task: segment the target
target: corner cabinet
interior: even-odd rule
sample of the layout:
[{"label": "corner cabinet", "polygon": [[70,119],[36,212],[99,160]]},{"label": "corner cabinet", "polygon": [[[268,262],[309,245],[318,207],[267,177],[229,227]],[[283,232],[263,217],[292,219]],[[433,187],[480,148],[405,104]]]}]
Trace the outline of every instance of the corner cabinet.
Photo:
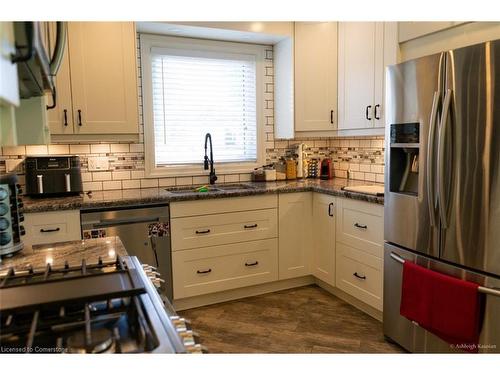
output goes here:
[{"label": "corner cabinet", "polygon": [[135,25],[131,22],[68,22],[67,49],[59,72],[56,78],[57,100],[57,107],[49,112],[49,124],[52,134],[61,136],[63,140],[69,138],[81,139],[82,135],[97,135],[108,134],[129,136],[138,134],[138,101],[136,39]]},{"label": "corner cabinet", "polygon": [[313,193],[313,206],[312,210],[313,220],[313,238],[312,243],[313,247],[312,262],[312,273],[315,277],[332,286],[335,286],[335,201],[335,197],[325,194]]},{"label": "corner cabinet", "polygon": [[338,131],[345,131],[344,135],[383,135],[384,123],[384,88],[385,66],[397,63],[397,24],[380,22],[341,22],[338,28],[339,51],[338,68]]},{"label": "corner cabinet", "polygon": [[279,232],[279,280],[286,279],[308,275],[310,274],[310,254],[312,211],[312,192],[301,192],[299,193],[291,193],[279,194],[278,202],[279,202],[278,208],[279,214],[278,218]]},{"label": "corner cabinet", "polygon": [[331,131],[337,129],[337,22],[295,22],[295,47],[294,51],[295,59],[295,131]]}]

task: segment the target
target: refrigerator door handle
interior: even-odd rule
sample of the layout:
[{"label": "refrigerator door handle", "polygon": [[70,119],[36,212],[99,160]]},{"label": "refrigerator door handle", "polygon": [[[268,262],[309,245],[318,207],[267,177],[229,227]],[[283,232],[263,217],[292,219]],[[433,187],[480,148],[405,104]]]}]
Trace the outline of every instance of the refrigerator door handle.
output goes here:
[{"label": "refrigerator door handle", "polygon": [[447,213],[447,199],[445,196],[445,183],[444,179],[445,167],[445,144],[447,132],[452,93],[452,89],[447,89],[443,103],[443,113],[439,129],[438,158],[438,189],[439,209],[440,217],[443,229],[447,228],[448,224]]},{"label": "refrigerator door handle", "polygon": [[434,185],[435,187],[434,178],[434,155],[435,133],[437,118],[439,102],[441,95],[441,91],[435,91],[434,94],[433,101],[430,118],[430,126],[428,139],[427,160],[427,166],[426,164],[427,172],[427,187],[428,203],[430,219],[430,223],[432,227],[436,226],[435,212],[436,202],[434,191]]}]

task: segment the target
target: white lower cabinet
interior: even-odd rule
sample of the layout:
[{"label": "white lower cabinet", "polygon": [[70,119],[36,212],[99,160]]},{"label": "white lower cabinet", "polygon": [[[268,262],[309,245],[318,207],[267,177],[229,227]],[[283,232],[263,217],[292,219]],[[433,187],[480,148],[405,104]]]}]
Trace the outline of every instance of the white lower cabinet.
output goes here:
[{"label": "white lower cabinet", "polygon": [[371,255],[341,243],[337,243],[337,248],[336,261],[337,265],[336,276],[336,287],[365,303],[379,310],[382,310],[383,270],[383,259]]},{"label": "white lower cabinet", "polygon": [[337,216],[336,231],[337,238],[336,247],[336,287],[378,310],[382,310],[383,292],[383,206],[378,204],[364,202],[346,198],[337,198],[336,212]]},{"label": "white lower cabinet", "polygon": [[312,274],[317,278],[327,283],[332,286],[335,286],[335,197],[325,194],[313,193],[313,206],[312,210],[313,218],[312,262]]},{"label": "white lower cabinet", "polygon": [[279,280],[309,275],[310,273],[311,254],[312,224],[312,192],[301,192],[299,193],[293,193],[279,194],[279,216],[278,220],[279,230]]},{"label": "white lower cabinet", "polygon": [[77,240],[81,240],[80,214],[80,210],[67,210],[65,211],[60,211],[33,213],[28,213],[24,214],[25,218],[24,225],[27,234],[23,238],[23,242],[27,245],[36,245],[53,243]]},{"label": "white lower cabinet", "polygon": [[258,284],[278,280],[278,263],[277,238],[264,240],[222,245],[174,252],[172,256],[173,274],[174,299],[178,299]]}]

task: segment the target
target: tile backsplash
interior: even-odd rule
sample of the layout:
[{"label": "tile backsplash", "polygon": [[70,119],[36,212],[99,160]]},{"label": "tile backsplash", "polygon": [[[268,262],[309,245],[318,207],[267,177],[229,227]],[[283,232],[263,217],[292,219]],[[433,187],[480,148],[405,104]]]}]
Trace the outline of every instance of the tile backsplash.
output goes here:
[{"label": "tile backsplash", "polygon": [[[142,99],[140,96],[139,120],[140,124],[140,143],[81,143],[17,146],[0,148],[0,174],[6,172],[7,165],[19,163],[26,155],[46,155],[77,154],[81,157],[83,186],[85,191],[91,190],[95,191],[136,188],[159,187],[208,183],[208,175],[159,178],[144,178],[144,157]],[[264,83],[265,85],[264,102],[266,163],[277,161],[280,157],[292,153],[294,144],[301,142],[306,144],[305,152],[308,158],[319,158],[330,157],[333,162],[336,177],[347,177],[347,171],[351,171],[350,178],[374,182],[383,182],[384,166],[384,137],[328,138],[299,138],[292,140],[284,140],[274,139],[273,52],[271,45],[266,50]],[[93,172],[88,171],[88,157],[106,157],[109,162],[109,170]],[[218,183],[239,182],[250,181],[250,170],[248,173],[219,175]],[[23,166],[22,162],[16,170],[19,175],[20,182],[24,185]],[[141,78],[139,73],[139,86],[141,89]]]}]

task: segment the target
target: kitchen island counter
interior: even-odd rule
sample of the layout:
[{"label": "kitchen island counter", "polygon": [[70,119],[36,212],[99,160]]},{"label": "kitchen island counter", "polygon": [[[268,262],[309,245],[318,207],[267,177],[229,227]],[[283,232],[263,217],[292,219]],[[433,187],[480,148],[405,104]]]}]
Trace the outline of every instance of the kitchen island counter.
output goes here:
[{"label": "kitchen island counter", "polygon": [[383,186],[382,184],[370,183],[364,181],[336,178],[329,180],[298,180],[263,182],[245,182],[236,185],[246,185],[250,188],[223,190],[217,190],[209,192],[170,192],[167,187],[163,188],[128,189],[92,192],[77,196],[50,198],[34,198],[24,197],[24,213],[80,209],[95,209],[111,207],[121,207],[139,206],[145,204],[167,203],[178,201],[210,199],[236,197],[266,194],[287,193],[311,191],[365,201],[378,204],[384,204],[384,197],[368,194],[345,191],[341,189],[346,186],[372,185]]},{"label": "kitchen island counter", "polygon": [[70,266],[81,265],[83,259],[88,264],[97,263],[100,257],[103,262],[107,262],[116,260],[117,256],[126,256],[127,252],[119,237],[108,237],[85,240],[70,241],[44,245],[27,246],[22,250],[11,257],[2,258],[0,261],[0,276],[4,274],[13,266],[16,271],[28,269],[30,266],[36,269],[45,268],[48,262],[53,267],[63,267],[66,260]]}]

